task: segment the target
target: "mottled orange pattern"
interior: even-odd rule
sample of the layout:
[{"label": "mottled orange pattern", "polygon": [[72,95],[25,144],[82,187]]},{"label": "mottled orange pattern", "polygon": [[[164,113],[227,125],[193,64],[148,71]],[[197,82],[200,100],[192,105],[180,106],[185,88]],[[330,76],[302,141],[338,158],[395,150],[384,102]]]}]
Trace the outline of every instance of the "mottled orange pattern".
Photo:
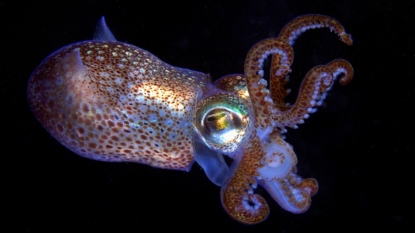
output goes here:
[{"label": "mottled orange pattern", "polygon": [[183,170],[188,170],[193,160],[193,147],[192,143],[193,125],[191,124],[197,99],[206,83],[210,80],[206,74],[170,66],[146,51],[134,46],[118,42],[101,42],[94,41],[74,44],[65,47],[51,55],[33,74],[29,82],[28,95],[29,103],[34,113],[47,130],[59,141],[77,154],[93,159],[107,161],[127,161],[143,163],[156,167]]},{"label": "mottled orange pattern", "polygon": [[[282,134],[286,132],[285,127],[297,128],[297,124],[302,124],[309,114],[315,112],[317,106],[321,104],[337,76],[343,75],[339,82],[344,85],[348,83],[353,77],[353,67],[346,61],[338,58],[326,65],[320,65],[313,68],[309,71],[301,85],[296,102],[292,105],[287,105],[284,99],[289,93],[284,87],[288,82],[288,75],[291,71],[290,67],[294,58],[293,50],[291,46],[300,34],[310,29],[328,27],[338,35],[342,41],[348,45],[352,44],[351,36],[345,33],[344,29],[340,23],[334,19],[324,15],[305,15],[297,18],[287,24],[277,38],[272,38],[261,41],[252,47],[247,56],[245,63],[245,77],[248,90],[256,116],[255,128],[258,136],[253,138],[250,144],[246,146],[245,154],[241,158],[232,176],[222,188],[222,202],[226,211],[234,218],[246,224],[254,224],[265,220],[268,215],[269,208],[263,198],[254,194],[252,190],[259,182],[284,209],[294,213],[301,213],[307,210],[311,203],[311,197],[318,192],[318,182],[312,178],[303,179],[296,174],[296,167],[297,159],[290,145],[282,139]],[[270,90],[267,89],[267,83],[264,79],[263,62],[270,55],[272,55],[270,74]],[[263,153],[268,148],[274,148],[274,152]],[[255,175],[253,171],[261,171]],[[276,175],[268,175],[269,172]]]},{"label": "mottled orange pattern", "polygon": [[[338,21],[324,15],[305,15],[295,19],[285,26],[278,37],[262,40],[253,46],[246,57],[243,74],[227,75],[211,84],[209,75],[168,65],[143,49],[116,40],[102,18],[97,28],[96,40],[81,42],[66,46],[55,52],[42,62],[33,73],[28,83],[28,101],[33,112],[44,127],[62,144],[77,154],[91,159],[113,162],[137,162],[161,168],[180,170],[190,170],[194,160],[198,162],[213,183],[221,186],[221,199],[223,207],[233,219],[246,224],[255,224],[264,221],[270,213],[266,199],[253,192],[259,183],[281,207],[293,213],[303,213],[310,207],[311,197],[318,192],[318,182],[312,178],[304,179],[297,175],[297,158],[291,145],[284,140],[285,127],[297,128],[321,104],[337,77],[341,76],[339,82],[344,85],[351,81],[354,73],[350,63],[342,59],[337,59],[325,65],[317,65],[309,71],[301,85],[296,102],[292,105],[287,105],[284,99],[289,93],[285,88],[294,58],[293,43],[300,34],[310,29],[328,27],[338,35],[344,43],[351,46],[352,40]],[[272,55],[269,88],[264,76],[263,64],[265,59]],[[229,168],[222,155],[230,156],[234,161]]]}]

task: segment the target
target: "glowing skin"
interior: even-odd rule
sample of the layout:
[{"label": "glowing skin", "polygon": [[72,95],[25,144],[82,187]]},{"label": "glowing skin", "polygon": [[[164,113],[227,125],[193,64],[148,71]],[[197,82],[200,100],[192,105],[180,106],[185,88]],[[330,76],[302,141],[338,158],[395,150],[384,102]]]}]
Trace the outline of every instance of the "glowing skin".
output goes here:
[{"label": "glowing skin", "polygon": [[[286,25],[277,38],[266,39],[257,43],[249,52],[245,61],[244,74],[227,75],[211,84],[209,75],[172,66],[163,62],[150,53],[135,46],[117,41],[102,19],[99,23],[93,41],[85,41],[66,46],[55,52],[43,61],[32,74],[28,86],[28,100],[33,112],[45,128],[62,144],[77,154],[91,159],[114,162],[124,161],[141,163],[161,168],[188,171],[195,160],[204,170],[209,179],[221,188],[221,198],[224,209],[234,219],[246,224],[261,223],[269,214],[269,208],[264,198],[253,192],[258,183],[263,186],[284,209],[294,213],[301,213],[307,210],[311,203],[311,196],[318,192],[318,182],[313,178],[303,179],[296,174],[297,158],[291,145],[282,139],[287,127],[295,128],[307,118],[323,100],[338,75],[343,74],[340,84],[346,84],[353,78],[353,68],[347,61],[339,59],[312,68],[303,80],[296,103],[289,106],[283,101],[288,92],[284,87],[288,81],[287,76],[294,58],[292,46],[296,37],[306,30],[321,27],[328,27],[340,36],[341,40],[348,45],[352,44],[351,37],[335,19],[321,15],[307,15],[296,18]],[[263,60],[272,54],[269,91],[264,79]],[[223,154],[233,158],[233,163],[229,168],[224,160]]]}]

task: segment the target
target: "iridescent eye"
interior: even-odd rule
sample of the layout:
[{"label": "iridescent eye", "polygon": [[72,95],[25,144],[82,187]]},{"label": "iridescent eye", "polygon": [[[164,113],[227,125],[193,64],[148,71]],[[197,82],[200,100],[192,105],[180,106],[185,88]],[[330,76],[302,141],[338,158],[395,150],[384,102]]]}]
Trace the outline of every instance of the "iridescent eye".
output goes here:
[{"label": "iridescent eye", "polygon": [[243,123],[241,117],[231,111],[225,110],[227,109],[223,109],[217,108],[219,109],[213,109],[212,111],[208,112],[205,118],[204,119],[204,124],[210,132],[220,134],[224,134],[232,132],[241,127]]},{"label": "iridescent eye", "polygon": [[249,107],[246,100],[230,94],[221,94],[217,95],[211,96],[201,101],[196,112],[196,127],[202,140],[212,149],[224,153],[231,153],[237,148],[249,130],[250,119],[249,118]]}]

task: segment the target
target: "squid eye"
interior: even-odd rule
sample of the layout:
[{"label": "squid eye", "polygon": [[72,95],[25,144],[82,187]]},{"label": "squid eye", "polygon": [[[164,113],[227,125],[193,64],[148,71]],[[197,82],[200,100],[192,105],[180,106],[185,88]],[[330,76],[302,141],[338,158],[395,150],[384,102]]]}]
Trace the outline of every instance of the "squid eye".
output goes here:
[{"label": "squid eye", "polygon": [[225,109],[213,109],[212,111],[208,112],[205,118],[204,119],[204,124],[209,131],[213,133],[221,134],[225,134],[225,133],[234,131],[241,128],[243,124],[243,119],[238,115],[232,112]]},{"label": "squid eye", "polygon": [[245,137],[250,127],[249,106],[244,99],[228,94],[217,95],[211,96],[201,101],[196,112],[196,127],[202,140],[204,141],[207,146],[214,150],[224,153],[230,153],[234,151]]}]

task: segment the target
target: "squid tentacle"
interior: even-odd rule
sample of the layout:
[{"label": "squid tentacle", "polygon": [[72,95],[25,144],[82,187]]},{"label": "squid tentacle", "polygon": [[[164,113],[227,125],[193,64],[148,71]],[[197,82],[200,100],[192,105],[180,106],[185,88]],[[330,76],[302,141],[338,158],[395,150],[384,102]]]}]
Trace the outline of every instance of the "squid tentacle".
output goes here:
[{"label": "squid tentacle", "polygon": [[346,85],[347,84],[352,80],[354,73],[354,71],[352,65],[347,61],[343,59],[336,59],[327,64],[327,65],[333,73],[335,79],[341,74],[343,74],[343,76],[339,79],[339,83],[342,85]]},{"label": "squid tentacle", "polygon": [[257,184],[254,177],[258,176],[257,170],[261,165],[259,162],[264,155],[259,138],[254,134],[249,142],[242,157],[236,158],[234,160],[240,160],[240,162],[234,162],[231,170],[234,169],[233,175],[221,186],[221,198],[222,204],[226,212],[233,218],[243,223],[250,224],[255,224],[263,221],[269,216],[269,206],[262,196],[253,193],[253,189],[256,188]]},{"label": "squid tentacle", "polygon": [[297,124],[303,123],[305,119],[309,117],[309,113],[312,113],[316,111],[314,107],[320,104],[325,95],[324,91],[328,89],[332,84],[334,79],[331,70],[326,66],[316,66],[310,70],[303,81],[300,88],[299,95],[294,105],[286,111],[280,113],[273,116],[275,121],[280,123],[285,126],[288,126],[293,128],[297,128]]},{"label": "squid tentacle", "polygon": [[[341,59],[337,59],[325,65],[316,66],[310,70],[300,87],[299,95],[294,106],[287,106],[283,99],[289,92],[284,87],[288,81],[287,75],[291,72],[290,66],[294,60],[293,51],[291,46],[296,38],[303,32],[309,29],[321,27],[328,27],[337,34],[344,43],[351,45],[352,41],[351,36],[345,32],[340,23],[330,17],[318,15],[308,15],[303,17],[296,18],[283,29],[278,38],[267,39],[255,44],[249,52],[245,61],[245,75],[246,85],[255,114],[255,132],[248,141],[247,145],[240,154],[235,155],[235,160],[230,170],[230,174],[221,189],[221,196],[222,204],[226,211],[232,218],[247,224],[254,224],[265,220],[269,213],[269,208],[264,198],[253,192],[258,184],[262,185],[283,208],[293,213],[301,213],[306,211],[311,203],[311,197],[318,192],[318,182],[312,178],[303,179],[296,174],[296,168],[297,158],[290,145],[282,139],[281,134],[285,132],[285,126],[297,128],[297,124],[303,123],[308,114],[316,111],[314,107],[320,105],[339,74],[343,74],[340,80],[340,84],[346,84],[352,79],[353,69],[347,61]],[[243,96],[247,94],[229,80],[237,76],[229,76],[214,84],[225,89],[233,87],[229,90]],[[267,89],[267,83],[264,78],[263,63],[268,55],[272,55],[270,75],[270,90]]]},{"label": "squid tentacle", "polygon": [[320,105],[326,96],[327,91],[329,91],[333,85],[336,78],[341,75],[343,76],[339,80],[339,84],[345,85],[352,80],[354,72],[352,66],[348,61],[341,59],[336,59],[324,66],[317,66],[311,69],[301,85],[298,97],[296,103],[280,113],[280,114],[274,116],[275,120],[288,127],[297,128],[297,124],[301,124],[308,118],[310,113],[314,113],[317,109],[315,107]]},{"label": "squid tentacle", "polygon": [[293,60],[293,50],[289,44],[276,38],[271,38],[261,41],[252,47],[247,56],[245,63],[245,75],[247,86],[256,115],[256,120],[255,125],[257,129],[265,130],[268,127],[272,127],[274,126],[270,116],[275,114],[276,110],[273,102],[270,96],[270,92],[267,88],[267,83],[265,79],[263,79],[264,74],[263,67],[263,62],[266,57],[271,54],[279,54],[278,64],[275,70],[283,74],[290,71],[290,66]]},{"label": "squid tentacle", "polygon": [[[262,196],[253,193],[253,189],[257,187],[257,181],[253,178],[258,176],[257,170],[261,165],[259,162],[264,155],[260,142],[255,130],[254,128],[246,146],[242,148],[240,153],[235,153],[232,157],[234,161],[228,173],[229,174],[227,179],[221,186],[221,201],[224,208],[228,215],[240,222],[247,224],[255,224],[264,221],[268,216],[270,211],[267,203]],[[214,84],[217,88],[234,93],[243,99],[250,100],[250,96],[246,85],[246,81],[243,75],[234,74],[225,76],[215,82]]]},{"label": "squid tentacle", "polygon": [[273,54],[271,62],[270,77],[270,89],[271,97],[274,102],[275,106],[278,110],[283,111],[289,108],[291,108],[285,103],[284,99],[289,93],[289,92],[285,87],[289,80],[287,75],[291,72],[291,69],[280,69],[281,60],[281,56],[278,54]]},{"label": "squid tentacle", "polygon": [[[325,97],[328,90],[330,90],[337,76],[342,73],[344,74],[340,81],[342,85],[348,84],[353,76],[353,69],[349,62],[342,59],[337,59],[327,64],[328,69],[331,70],[332,76],[331,80],[326,80],[319,88],[317,93],[315,89],[311,93],[312,86],[304,87],[304,85],[311,85],[311,81],[304,81],[301,87],[300,94],[294,106],[287,106],[283,98],[290,93],[284,87],[288,81],[287,73],[278,72],[278,64],[280,59],[277,54],[273,56],[272,66],[270,74],[270,85],[271,95],[276,107],[280,110],[278,114],[274,116],[274,120],[288,127],[297,128],[297,124],[303,123],[304,119],[308,118],[309,114],[317,111],[313,106],[321,104]],[[321,15],[305,15],[296,18],[287,24],[281,31],[278,38],[292,45],[297,37],[307,30],[317,28],[328,27],[338,35],[342,41],[348,45],[352,45],[352,40],[351,35],[346,33],[342,25],[336,20],[330,17]],[[307,74],[306,79],[312,77],[316,78],[317,70],[323,69],[321,65],[320,68],[313,69]],[[284,128],[281,133],[285,132]]]},{"label": "squid tentacle", "polygon": [[326,27],[333,31],[339,36],[341,41],[350,46],[353,42],[351,35],[346,33],[342,25],[336,20],[330,17],[323,15],[313,14],[309,14],[311,15],[306,15],[300,16],[296,18],[287,24],[285,26],[281,31],[278,38],[292,45],[294,44],[296,38],[304,32],[310,29],[321,28]]},{"label": "squid tentacle", "polygon": [[[281,31],[277,38],[286,42],[291,45],[293,45],[296,38],[306,31],[310,29],[320,28],[324,27],[328,27],[338,35],[339,35],[341,40],[348,45],[352,45],[352,40],[351,35],[346,33],[342,25],[336,20],[330,17],[322,15],[305,15],[296,18],[287,24]],[[280,62],[280,58],[278,54],[274,54],[272,60],[271,64],[270,81],[270,88],[271,96],[276,106],[279,110],[284,111],[290,108],[290,106],[287,106],[284,100],[284,98],[290,93],[283,87],[287,84],[288,80],[287,74],[292,70],[280,70],[278,66]],[[347,67],[351,67],[350,63]],[[349,70],[353,68],[348,68]]]},{"label": "squid tentacle", "polygon": [[[343,75],[339,80],[339,84],[345,85],[349,83],[353,78],[354,71],[352,65],[347,61],[343,59],[336,59],[324,66],[317,66],[310,70],[306,77],[301,85],[298,98],[296,102],[293,106],[288,107],[278,115],[275,116],[275,120],[286,126],[297,128],[297,124],[301,124],[309,117],[309,113],[313,113],[317,110],[313,107],[320,105],[326,96],[327,91],[329,91],[333,85],[336,78],[340,75]],[[323,78],[322,82],[318,81]]]},{"label": "squid tentacle", "polygon": [[308,210],[311,204],[311,197],[317,193],[318,189],[318,185],[317,181],[313,178],[309,178],[303,179],[299,176],[293,172],[289,172],[283,179],[269,180],[261,180],[260,183],[268,192],[279,205],[286,210],[296,214],[303,213]]},{"label": "squid tentacle", "polygon": [[260,185],[264,187],[277,203],[283,208],[293,213],[303,213],[311,206],[311,197],[318,192],[318,183],[315,179],[311,178],[304,179],[295,173],[298,171],[296,170],[297,158],[291,145],[283,140],[278,132],[274,131],[270,136],[270,140],[264,148],[266,154],[261,161],[264,166],[260,167],[258,170],[259,175],[258,179]]},{"label": "squid tentacle", "polygon": [[[239,221],[249,224],[253,224],[261,222],[266,219],[269,213],[269,208],[265,200],[260,196],[253,193],[253,188],[257,187],[255,177],[261,177],[257,170],[266,164],[261,163],[262,159],[266,157],[265,152],[262,148],[270,143],[260,141],[268,140],[276,122],[272,120],[272,115],[276,114],[275,106],[270,96],[264,76],[263,65],[264,59],[271,54],[275,54],[278,58],[273,60],[273,70],[276,74],[285,76],[290,70],[290,66],[293,60],[293,52],[291,46],[285,42],[274,38],[270,38],[262,41],[253,46],[247,56],[245,64],[245,76],[246,84],[256,117],[255,125],[256,131],[250,140],[241,157],[236,157],[231,169],[232,175],[222,186],[221,191],[221,196],[222,204],[228,214]],[[295,153],[292,159],[296,161]],[[218,82],[217,87],[221,84]]]}]

